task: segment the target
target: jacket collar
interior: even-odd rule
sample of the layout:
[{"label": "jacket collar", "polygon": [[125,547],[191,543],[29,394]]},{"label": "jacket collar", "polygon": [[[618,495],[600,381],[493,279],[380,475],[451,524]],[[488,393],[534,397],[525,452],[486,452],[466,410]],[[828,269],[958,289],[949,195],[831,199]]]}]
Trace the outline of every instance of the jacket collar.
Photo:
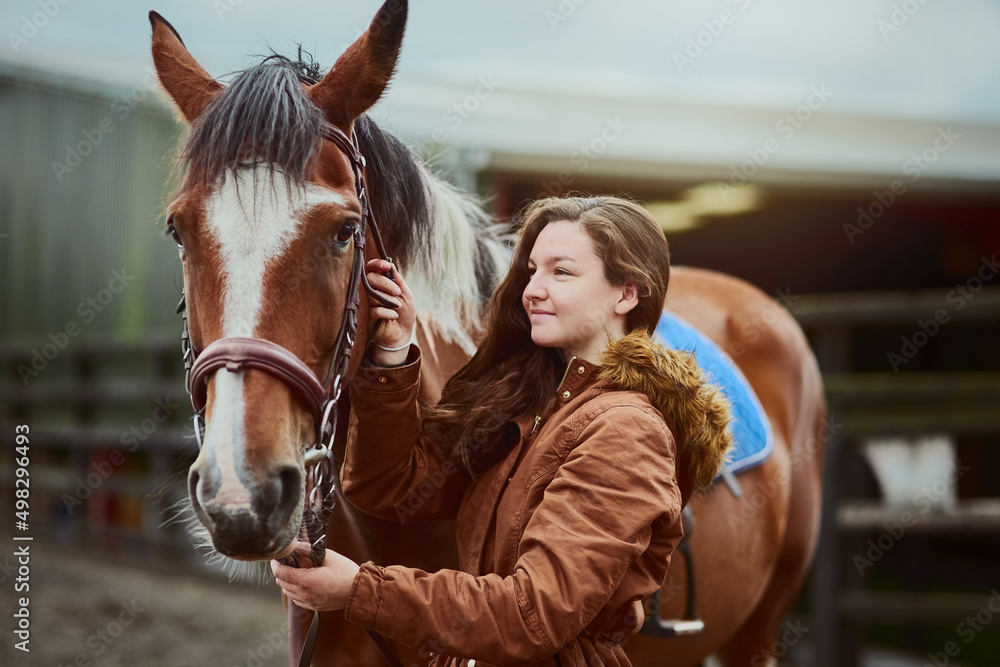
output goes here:
[{"label": "jacket collar", "polygon": [[575,397],[599,378],[601,367],[574,356],[568,362],[562,378],[556,390],[557,394],[557,400],[562,403],[567,402],[570,398]]}]

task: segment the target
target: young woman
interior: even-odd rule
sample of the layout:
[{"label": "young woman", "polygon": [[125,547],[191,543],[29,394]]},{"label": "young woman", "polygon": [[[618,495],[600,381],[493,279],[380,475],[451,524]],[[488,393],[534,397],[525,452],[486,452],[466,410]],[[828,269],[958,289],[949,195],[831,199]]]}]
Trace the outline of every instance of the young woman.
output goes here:
[{"label": "young woman", "polygon": [[668,244],[656,223],[640,205],[614,197],[544,199],[526,208],[510,271],[491,300],[485,337],[475,356],[446,386],[437,407],[417,406],[421,354],[412,341],[415,316],[411,295],[398,271],[393,281],[382,276],[389,264],[375,259],[367,267],[372,284],[403,302],[398,312],[375,305],[369,317],[380,325],[370,356],[374,380],[355,383],[350,392],[354,421],[343,470],[343,492],[359,508],[390,520],[456,519],[461,570],[430,572],[399,566],[360,565],[330,550],[321,569],[295,569],[271,562],[278,583],[300,607],[321,610],[345,609],[346,617],[405,643],[439,654],[436,665],[630,665],[622,644],[643,624],[642,600],[662,586],[671,555],[682,535],[680,512],[693,491],[714,479],[730,444],[726,399],[704,383],[692,358],[663,348],[651,339],[666,296],[669,273]]}]

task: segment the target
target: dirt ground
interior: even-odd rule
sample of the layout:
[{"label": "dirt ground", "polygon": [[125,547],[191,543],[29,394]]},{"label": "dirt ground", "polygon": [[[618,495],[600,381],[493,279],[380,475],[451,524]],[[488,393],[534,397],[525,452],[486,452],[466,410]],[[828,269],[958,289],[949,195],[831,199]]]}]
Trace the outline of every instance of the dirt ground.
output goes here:
[{"label": "dirt ground", "polygon": [[115,561],[37,541],[30,543],[30,654],[15,649],[15,613],[21,593],[15,593],[16,563],[13,546],[0,550],[0,615],[3,619],[0,635],[0,666],[93,667],[269,667],[289,664],[285,615],[277,587],[273,584],[258,587],[227,583],[224,578],[162,568],[149,569],[130,561]]}]

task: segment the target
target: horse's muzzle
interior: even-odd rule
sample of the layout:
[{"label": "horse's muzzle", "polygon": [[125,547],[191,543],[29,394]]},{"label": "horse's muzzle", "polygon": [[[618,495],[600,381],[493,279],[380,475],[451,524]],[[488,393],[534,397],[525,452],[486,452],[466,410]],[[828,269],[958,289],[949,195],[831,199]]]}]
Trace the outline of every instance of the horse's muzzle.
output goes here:
[{"label": "horse's muzzle", "polygon": [[188,480],[189,495],[195,514],[209,532],[215,549],[223,555],[240,560],[267,560],[285,548],[298,532],[302,509],[303,477],[301,468],[285,464],[259,484],[244,484],[238,499],[231,494],[219,494],[220,482],[211,474],[211,466],[196,463],[190,470]]}]

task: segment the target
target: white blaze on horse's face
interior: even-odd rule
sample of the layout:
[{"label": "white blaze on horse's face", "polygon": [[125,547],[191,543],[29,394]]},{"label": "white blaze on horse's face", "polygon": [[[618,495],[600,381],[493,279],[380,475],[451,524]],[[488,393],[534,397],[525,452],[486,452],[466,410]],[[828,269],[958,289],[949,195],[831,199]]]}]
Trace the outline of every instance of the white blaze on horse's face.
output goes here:
[{"label": "white blaze on horse's face", "polygon": [[308,183],[302,188],[284,188],[285,179],[281,173],[270,174],[264,166],[253,170],[241,170],[236,179],[227,174],[224,184],[207,203],[207,228],[219,245],[224,290],[222,324],[222,337],[255,337],[264,295],[264,279],[266,270],[285,254],[291,242],[300,234],[302,220],[311,209],[322,204],[335,204],[346,207],[347,202],[339,193]]},{"label": "white blaze on horse's face", "polygon": [[[312,184],[287,188],[284,176],[262,168],[240,170],[235,178],[229,173],[220,188],[206,201],[205,230],[218,247],[219,271],[223,286],[221,322],[222,337],[262,338],[260,316],[265,300],[265,287],[268,270],[285,257],[293,241],[303,233],[303,221],[316,206],[329,205],[347,206],[343,195]],[[215,484],[207,491],[203,485],[195,486],[199,504],[211,514],[213,508],[223,512],[254,511],[254,493],[261,493],[252,481],[252,465],[248,464],[246,417],[248,402],[243,372],[231,372],[221,369],[214,376],[212,415],[208,423],[199,459],[213,470]]]}]

